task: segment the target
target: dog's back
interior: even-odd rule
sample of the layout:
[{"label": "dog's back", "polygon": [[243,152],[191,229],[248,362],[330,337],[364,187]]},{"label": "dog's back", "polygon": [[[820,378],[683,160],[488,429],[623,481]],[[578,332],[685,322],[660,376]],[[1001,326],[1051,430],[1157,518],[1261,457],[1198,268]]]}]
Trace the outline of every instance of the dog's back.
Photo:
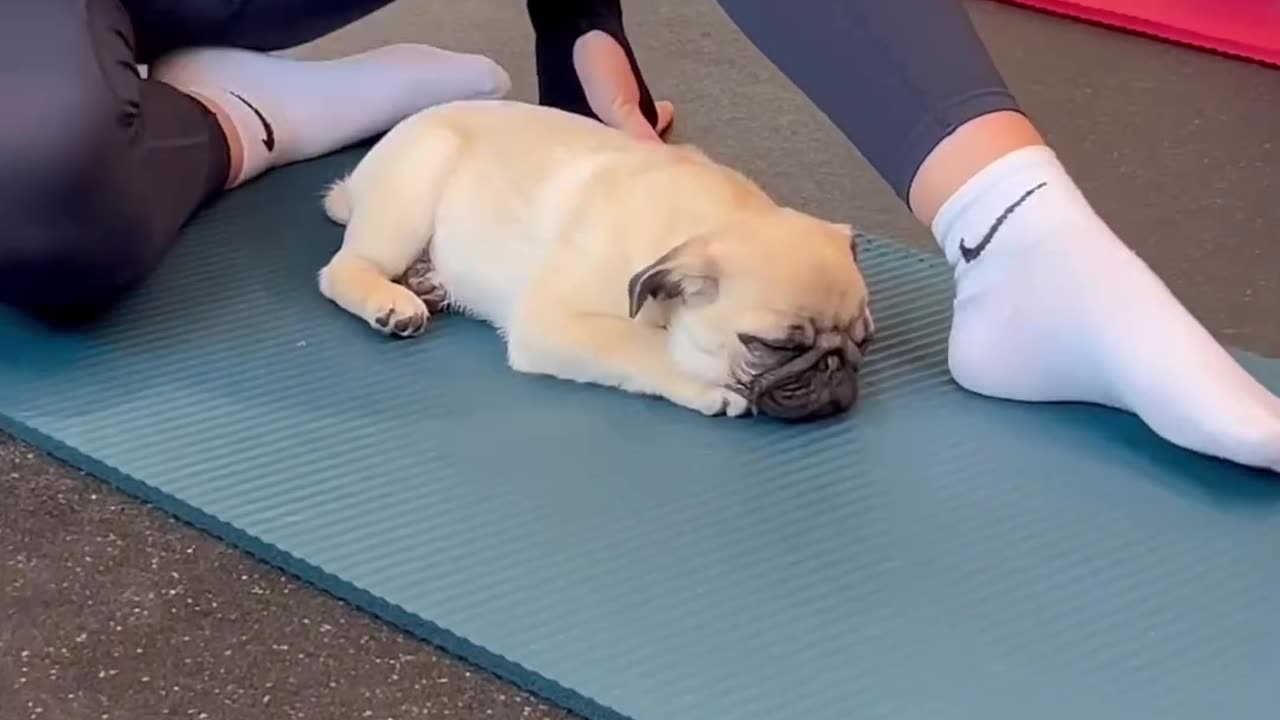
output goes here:
[{"label": "dog's back", "polygon": [[[336,184],[326,197],[325,210],[340,223],[373,196],[399,197],[397,208],[409,204],[426,209],[415,251],[427,249],[438,280],[448,290],[451,306],[506,327],[510,309],[532,276],[553,262],[570,282],[608,283],[611,288],[635,263],[625,253],[659,254],[684,236],[662,232],[662,225],[698,223],[691,215],[705,214],[709,223],[722,218],[726,204],[769,202],[758,188],[740,175],[710,161],[696,149],[641,142],[591,119],[554,109],[505,100],[458,101],[428,109],[398,125],[371,150],[350,177]],[[624,242],[617,233],[633,233],[645,237]]]}]

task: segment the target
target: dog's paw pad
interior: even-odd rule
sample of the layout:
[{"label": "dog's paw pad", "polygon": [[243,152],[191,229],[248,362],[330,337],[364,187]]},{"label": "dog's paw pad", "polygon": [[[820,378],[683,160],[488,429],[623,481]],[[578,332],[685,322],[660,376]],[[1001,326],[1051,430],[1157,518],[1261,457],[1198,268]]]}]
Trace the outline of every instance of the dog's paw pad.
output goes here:
[{"label": "dog's paw pad", "polygon": [[370,324],[383,333],[397,337],[413,337],[422,333],[427,325],[430,313],[422,300],[404,288],[392,285],[384,298],[376,304],[376,311],[372,314]]},{"label": "dog's paw pad", "polygon": [[396,317],[390,310],[374,320],[378,327],[398,336],[412,336],[421,333],[426,324],[426,314],[414,314]]},{"label": "dog's paw pad", "polygon": [[411,291],[421,299],[431,313],[435,314],[443,312],[449,301],[448,294],[441,285],[434,283],[434,278],[429,282],[410,287]]},{"label": "dog's paw pad", "polygon": [[438,280],[429,257],[424,256],[413,263],[399,279],[399,283],[422,300],[431,314],[437,314],[443,311],[448,303],[448,294],[444,287]]},{"label": "dog's paw pad", "polygon": [[720,414],[729,417],[739,417],[747,413],[749,409],[749,403],[746,398],[731,390],[724,389],[723,392],[723,406]]}]

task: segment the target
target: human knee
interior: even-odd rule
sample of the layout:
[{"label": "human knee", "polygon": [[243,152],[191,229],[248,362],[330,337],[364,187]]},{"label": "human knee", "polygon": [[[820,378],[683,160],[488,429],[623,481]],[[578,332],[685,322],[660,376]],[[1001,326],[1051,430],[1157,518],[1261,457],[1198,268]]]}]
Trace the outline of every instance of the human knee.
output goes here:
[{"label": "human knee", "polygon": [[130,141],[137,109],[135,103],[106,92],[99,86],[68,82],[29,97],[6,111],[0,130],[0,186],[8,196],[16,188],[27,188],[37,202],[53,193],[58,195],[80,190],[87,180],[96,181],[102,170],[102,164],[126,149]]},{"label": "human knee", "polygon": [[149,239],[149,226],[129,183],[127,107],[95,100],[91,92],[76,98],[56,91],[39,102],[42,107],[9,117],[0,139],[0,222],[5,228],[0,240],[0,301],[53,321],[87,319],[112,306],[128,287],[142,258],[139,251]]},{"label": "human knee", "polygon": [[56,325],[79,324],[96,320],[116,307],[140,277],[144,277],[148,258],[139,251],[140,238],[145,238],[145,227],[99,223],[92,216],[78,215],[60,223],[21,228],[17,237],[6,239],[0,250],[0,304],[12,306],[41,320]]}]

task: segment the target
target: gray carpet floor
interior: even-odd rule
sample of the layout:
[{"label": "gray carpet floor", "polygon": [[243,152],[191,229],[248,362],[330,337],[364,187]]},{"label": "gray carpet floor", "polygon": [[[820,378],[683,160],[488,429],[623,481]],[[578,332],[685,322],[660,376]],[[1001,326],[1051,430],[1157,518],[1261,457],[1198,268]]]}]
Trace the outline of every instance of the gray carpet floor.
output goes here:
[{"label": "gray carpet floor", "polygon": [[[0,435],[0,719],[194,718],[238,720],[360,718],[559,718],[564,714],[355,611]],[[1280,72],[983,1],[970,4],[980,30],[1011,84],[1105,218],[1168,282],[1181,299],[1222,341],[1266,354],[1280,356],[1280,205],[1274,201],[1280,188]],[[628,28],[652,86],[679,103],[676,140],[696,142],[716,157],[748,172],[789,203],[930,249],[932,243],[841,134],[746,41],[711,0],[630,2]],[[487,0],[453,3],[405,0],[294,53],[324,58],[392,41],[420,41],[492,55],[513,73],[516,98],[533,99],[530,37],[518,2]]]}]

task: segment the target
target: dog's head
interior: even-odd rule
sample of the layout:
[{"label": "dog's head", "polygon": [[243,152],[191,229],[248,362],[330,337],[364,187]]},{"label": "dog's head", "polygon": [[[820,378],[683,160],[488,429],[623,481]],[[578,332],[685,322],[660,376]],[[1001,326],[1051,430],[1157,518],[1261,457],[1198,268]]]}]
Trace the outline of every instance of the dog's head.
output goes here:
[{"label": "dog's head", "polygon": [[667,326],[672,358],[684,370],[705,381],[729,387],[746,397],[756,413],[787,420],[813,420],[851,409],[858,396],[858,375],[874,329],[869,307],[868,289],[857,263],[857,247],[850,226],[828,222],[794,210],[781,209],[776,212],[748,215],[684,242],[633,275],[629,284],[631,317],[654,312],[653,321]]}]

